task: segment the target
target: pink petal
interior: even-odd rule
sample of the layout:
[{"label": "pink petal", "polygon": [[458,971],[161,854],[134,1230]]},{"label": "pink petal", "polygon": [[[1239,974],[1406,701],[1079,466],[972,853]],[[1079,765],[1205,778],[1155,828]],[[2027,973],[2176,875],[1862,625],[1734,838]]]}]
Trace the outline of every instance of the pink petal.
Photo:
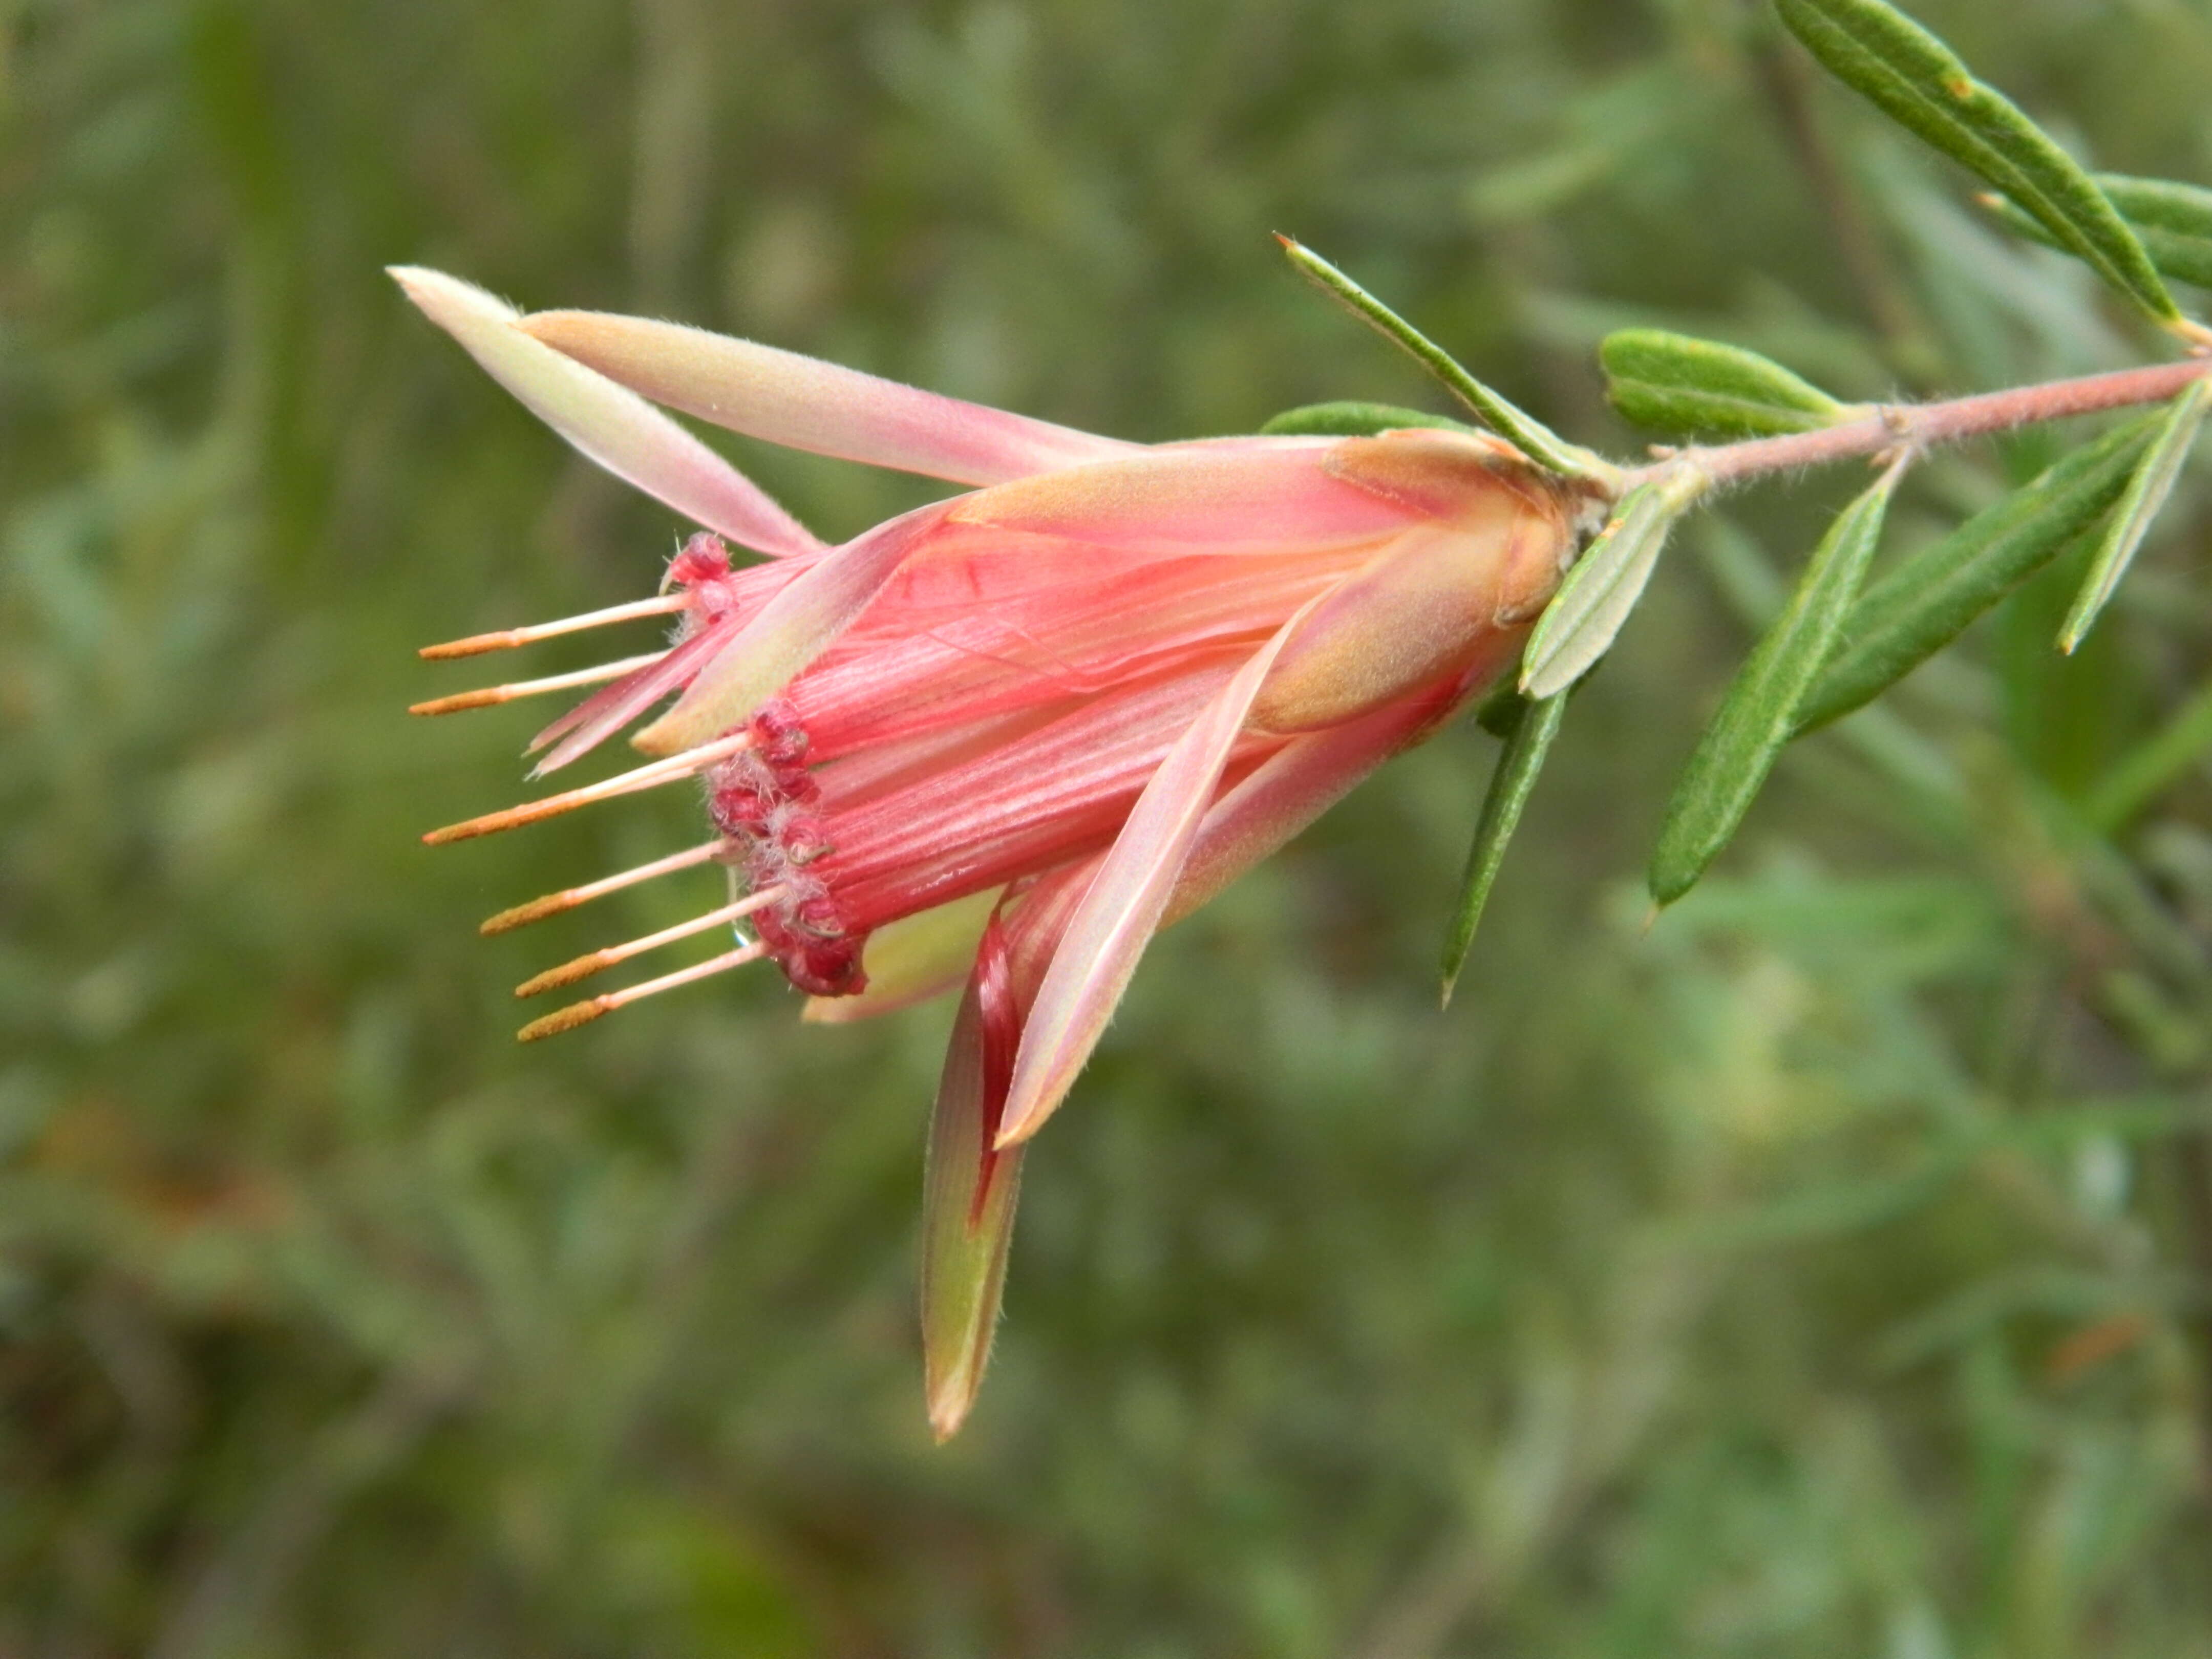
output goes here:
[{"label": "pink petal", "polygon": [[817,550],[823,544],[743,474],[636,394],[531,338],[513,325],[520,314],[481,289],[441,273],[414,267],[391,267],[389,272],[425,315],[452,335],[507,390],[591,460],[701,525],[765,554],[782,556]]},{"label": "pink petal", "polygon": [[[900,915],[1095,852],[1110,844],[1126,824],[1134,804],[1182,735],[1202,715],[1235,671],[1235,658],[1196,665],[1182,674],[1069,707],[1059,717],[947,766],[867,795],[847,807],[840,766],[822,770],[824,832],[836,851],[823,865],[848,927],[865,930]],[[1262,737],[1243,746],[1270,750],[1283,741]]]},{"label": "pink petal", "polygon": [[939,526],[949,503],[936,503],[891,520],[822,556],[782,589],[711,658],[672,708],[632,739],[636,747],[651,756],[678,753],[736,727],[828,647],[874,599],[905,558]]},{"label": "pink petal", "polygon": [[1003,1148],[1026,1139],[1059,1104],[1098,1040],[1164,912],[1249,710],[1276,657],[1307,611],[1303,610],[1244,664],[1168,752],[1133,809],[1056,950],[1024,1033],[996,1144]]},{"label": "pink petal", "polygon": [[1519,495],[1499,491],[1486,514],[1467,514],[1458,523],[1407,531],[1381,557],[1343,582],[1319,602],[1287,645],[1251,714],[1255,726],[1276,732],[1310,731],[1352,720],[1480,659],[1496,665],[1516,655],[1534,618],[1555,589],[1573,536],[1561,515],[1527,508]]},{"label": "pink petal", "polygon": [[1486,678],[1472,676],[1407,696],[1346,725],[1294,738],[1220,796],[1205,815],[1160,924],[1165,927],[1208,902],[1237,878],[1273,854],[1340,799],[1386,759],[1423,740],[1486,683]]},{"label": "pink petal", "polygon": [[[993,555],[964,595],[918,568],[939,563],[933,552],[908,562],[863,620],[791,688],[790,696],[823,757],[1062,698],[1094,696],[1237,644],[1255,649],[1293,610],[1356,566],[1358,556],[1154,560],[1124,567],[1073,544],[1009,536],[1009,556]],[[1031,556],[1025,573],[1012,570],[1014,547]],[[1048,572],[1059,580],[1025,584],[1020,576]]]},{"label": "pink petal", "polygon": [[556,310],[524,318],[519,326],[556,350],[653,400],[751,436],[782,446],[969,484],[993,484],[1131,453],[1139,447],[941,396],[788,351],[672,323],[599,313]]},{"label": "pink petal", "polygon": [[986,1367],[999,1310],[1013,1220],[1022,1152],[994,1150],[992,1144],[1005,1104],[1006,1085],[1024,1018],[1046,962],[1097,866],[1096,860],[1043,876],[1018,902],[992,918],[984,935],[953,1030],[933,1114],[926,1170],[921,1298],[927,1414],[940,1442],[957,1431],[971,1407]]},{"label": "pink petal", "polygon": [[952,527],[1057,537],[1124,555],[1288,554],[1378,542],[1425,516],[1414,506],[1338,474],[1330,463],[1343,439],[1274,438],[1168,446],[1073,471],[1020,480],[962,498],[951,516]]}]

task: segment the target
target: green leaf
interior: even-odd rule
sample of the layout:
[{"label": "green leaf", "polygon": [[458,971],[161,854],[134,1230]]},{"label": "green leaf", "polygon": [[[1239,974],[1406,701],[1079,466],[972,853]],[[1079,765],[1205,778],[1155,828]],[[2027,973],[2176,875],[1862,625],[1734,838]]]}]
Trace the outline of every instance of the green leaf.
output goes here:
[{"label": "green leaf", "polygon": [[2012,493],[1924,549],[1869,587],[1845,622],[1843,643],[1800,710],[1797,729],[1807,732],[1863,706],[1941,648],[2095,522],[2121,495],[2142,450],[2164,416],[2155,414],[2130,421],[2057,463],[2031,483]]},{"label": "green leaf", "polygon": [[1811,430],[1852,418],[1864,411],[1842,403],[1765,356],[1740,348],[1656,329],[1638,328],[1613,332],[1600,345],[1600,360],[1608,379],[1608,397],[1620,414],[1636,424],[1669,433],[1735,437],[1762,436]]},{"label": "green leaf", "polygon": [[1568,698],[1557,696],[1536,702],[1521,702],[1488,785],[1462,879],[1459,898],[1441,963],[1441,1000],[1448,1006],[1507,848],[1564,715]]},{"label": "green leaf", "polygon": [[2169,404],[2108,521],[2087,577],[2059,633],[2058,648],[2070,654],[2079,645],[2112,594],[2172,490],[2190,453],[2212,398],[2212,382],[2199,379]]},{"label": "green leaf", "polygon": [[1609,483],[1619,471],[1601,457],[1564,440],[1480,381],[1436,344],[1324,258],[1290,238],[1279,238],[1290,261],[1307,279],[1402,349],[1456,396],[1487,425],[1540,466],[1564,476]]},{"label": "green leaf", "polygon": [[1774,0],[1783,21],[1828,70],[1897,121],[1996,187],[2039,223],[2063,247],[2084,259],[2152,317],[2166,325],[2180,321],[2179,313],[2140,240],[2086,172],[2005,96],[1978,81],[1943,41],[1882,0]]},{"label": "green leaf", "polygon": [[[2100,173],[2090,175],[2125,220],[2162,276],[2212,288],[2212,191],[2178,182]],[[1980,198],[2009,229],[2053,248],[2063,246],[2033,218],[2002,194],[1988,193]]]},{"label": "green leaf", "polygon": [[1798,707],[1832,653],[1872,558],[1903,465],[1899,462],[1843,511],[1811,557],[1792,598],[1741,668],[1684,769],[1666,811],[1649,874],[1650,890],[1662,905],[1672,903],[1691,888],[1733,835],[1792,734]]},{"label": "green leaf", "polygon": [[1325,435],[1367,436],[1387,431],[1413,428],[1441,428],[1470,432],[1473,428],[1447,417],[1382,404],[1355,401],[1336,401],[1303,406],[1277,414],[1259,428],[1262,435]]},{"label": "green leaf", "polygon": [[2185,182],[2100,172],[2093,177],[2118,210],[2136,225],[2165,229],[2212,241],[2212,189]]},{"label": "green leaf", "polygon": [[2164,273],[2201,286],[2212,287],[2212,190],[2183,182],[2100,173],[2094,178],[2143,242],[2153,260]]},{"label": "green leaf", "polygon": [[1540,618],[1524,651],[1519,687],[1524,696],[1540,701],[1554,697],[1580,678],[1608,648],[1645,587],[1673,523],[1707,486],[1701,476],[1686,471],[1637,487],[1620,501],[1612,518],[1576,563]]}]

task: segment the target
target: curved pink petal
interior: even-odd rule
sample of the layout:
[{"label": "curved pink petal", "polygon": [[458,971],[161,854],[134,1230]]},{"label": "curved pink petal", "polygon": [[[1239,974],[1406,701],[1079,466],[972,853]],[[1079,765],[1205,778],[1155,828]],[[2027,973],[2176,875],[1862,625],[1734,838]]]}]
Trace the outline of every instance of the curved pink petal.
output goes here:
[{"label": "curved pink petal", "polygon": [[1048,969],[1024,1033],[996,1144],[1009,1147],[1033,1134],[1066,1094],[1102,1034],[1169,902],[1219,779],[1245,724],[1246,715],[1277,655],[1307,611],[1303,610],[1243,665],[1173,745],[1139,797],[1072,920]]},{"label": "curved pink petal", "polygon": [[969,484],[992,484],[1133,453],[1140,447],[952,398],[782,349],[685,325],[610,313],[556,310],[522,318],[518,326],[551,348],[652,399],[745,434],[790,447]]},{"label": "curved pink petal", "polygon": [[1425,518],[1424,509],[1341,475],[1330,463],[1343,439],[1275,438],[1264,441],[1166,445],[1076,470],[1019,480],[958,499],[947,528],[1060,538],[1117,556],[1291,554],[1377,542]]},{"label": "curved pink petal", "polygon": [[1487,676],[1476,675],[1402,699],[1340,726],[1296,738],[1215,799],[1206,813],[1160,922],[1164,928],[1205,905],[1242,874],[1273,854],[1392,756],[1422,741],[1486,683]]},{"label": "curved pink petal", "polygon": [[1252,713],[1255,725],[1276,732],[1310,731],[1350,720],[1450,674],[1477,659],[1497,665],[1516,656],[1532,620],[1556,589],[1573,537],[1561,515],[1529,510],[1518,495],[1499,491],[1486,516],[1466,513],[1458,523],[1408,531],[1383,555],[1339,585],[1319,603],[1288,644]]},{"label": "curved pink petal", "polygon": [[822,543],[738,470],[634,392],[521,332],[514,324],[520,313],[481,289],[442,273],[414,267],[391,267],[389,272],[422,313],[456,339],[495,380],[588,459],[690,519],[757,551],[779,556],[820,550]]},{"label": "curved pink petal", "polygon": [[949,504],[935,503],[894,519],[824,555],[781,590],[707,662],[672,709],[632,738],[636,747],[651,756],[678,753],[736,727],[827,647],[872,602],[902,562],[940,524]]}]

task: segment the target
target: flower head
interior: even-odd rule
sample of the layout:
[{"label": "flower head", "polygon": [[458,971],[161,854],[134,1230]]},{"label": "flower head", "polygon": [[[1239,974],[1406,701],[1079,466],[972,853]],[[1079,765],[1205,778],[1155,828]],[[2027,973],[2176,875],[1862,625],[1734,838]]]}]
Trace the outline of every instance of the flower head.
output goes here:
[{"label": "flower head", "polygon": [[[619,776],[433,833],[433,842],[496,830],[611,796],[690,777],[703,782],[714,836],[700,846],[501,914],[486,929],[510,927],[667,871],[714,861],[730,871],[731,902],[682,927],[584,957],[527,982],[525,995],[569,983],[672,939],[727,926],[742,930],[733,948],[697,966],[576,1004],[523,1028],[526,1041],[585,1023],[643,995],[765,957],[809,997],[809,1018],[851,1019],[966,985],[933,1120],[926,1205],[923,1325],[931,1421],[944,1436],[965,1416],[988,1352],[1024,1145],[1060,1103],[1097,1040],[1149,938],[1283,842],[1389,756],[1425,737],[1509,667],[1571,554],[1583,502],[1502,441],[1463,431],[1412,428],[1367,437],[1250,437],[1139,447],[970,405],[754,343],[640,319],[566,312],[524,316],[453,277],[405,269],[394,273],[413,301],[580,451],[698,523],[654,597],[592,616],[430,647],[428,655],[466,655],[610,619],[673,617],[667,649],[574,674],[417,705],[434,713],[604,679],[604,686],[538,734],[537,776],[557,770],[625,728],[650,762]],[[647,399],[774,442],[975,486],[828,547]],[[732,542],[767,557],[735,566]]]}]

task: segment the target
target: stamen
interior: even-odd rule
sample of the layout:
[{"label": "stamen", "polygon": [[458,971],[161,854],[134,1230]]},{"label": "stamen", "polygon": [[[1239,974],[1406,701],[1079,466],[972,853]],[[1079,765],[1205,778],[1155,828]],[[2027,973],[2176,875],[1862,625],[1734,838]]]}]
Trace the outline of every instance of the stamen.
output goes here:
[{"label": "stamen", "polygon": [[632,1002],[749,963],[765,955],[765,946],[757,941],[689,968],[629,988],[568,1006],[522,1027],[517,1033],[518,1042],[534,1042],[585,1024]]},{"label": "stamen", "polygon": [[738,919],[775,902],[784,896],[787,890],[779,884],[706,914],[637,939],[590,952],[538,975],[516,988],[515,995],[523,999],[577,981],[628,958]]},{"label": "stamen", "polygon": [[660,876],[697,866],[726,851],[734,850],[735,844],[724,837],[717,839],[609,877],[540,897],[496,914],[480,924],[480,933],[489,937],[570,909],[602,896]]},{"label": "stamen", "polygon": [[526,697],[613,680],[661,660],[666,653],[655,652],[563,674],[471,690],[410,705],[408,713],[416,715],[437,715],[498,704]]},{"label": "stamen", "polygon": [[693,774],[752,744],[750,732],[739,732],[592,785],[429,831],[422,837],[425,844],[435,846],[489,834],[556,816],[595,801],[645,790]]},{"label": "stamen", "polygon": [[479,635],[420,648],[417,655],[427,659],[453,659],[520,647],[537,641],[636,618],[672,614],[685,608],[691,601],[687,592],[665,594],[540,623]]}]

